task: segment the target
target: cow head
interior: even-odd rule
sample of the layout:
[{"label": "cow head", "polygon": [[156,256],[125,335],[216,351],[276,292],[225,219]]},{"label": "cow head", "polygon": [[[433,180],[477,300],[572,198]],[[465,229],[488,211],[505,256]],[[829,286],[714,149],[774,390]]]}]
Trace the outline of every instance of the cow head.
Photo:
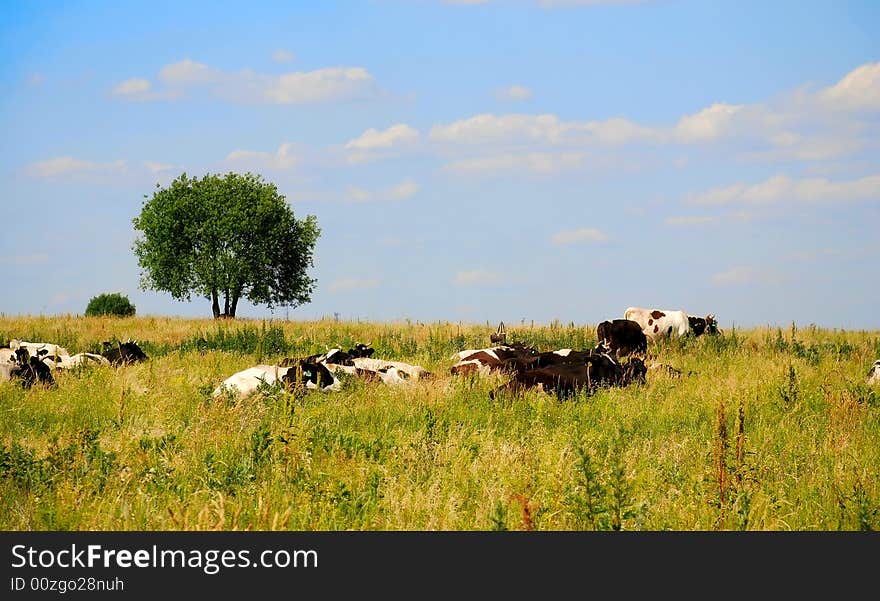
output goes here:
[{"label": "cow head", "polygon": [[374,354],[374,350],[371,346],[372,342],[365,343],[357,343],[354,347],[349,349],[347,353],[351,358],[367,358]]},{"label": "cow head", "polygon": [[717,321],[714,314],[710,314],[705,317],[706,327],[706,333],[711,334],[717,334],[719,333]]}]

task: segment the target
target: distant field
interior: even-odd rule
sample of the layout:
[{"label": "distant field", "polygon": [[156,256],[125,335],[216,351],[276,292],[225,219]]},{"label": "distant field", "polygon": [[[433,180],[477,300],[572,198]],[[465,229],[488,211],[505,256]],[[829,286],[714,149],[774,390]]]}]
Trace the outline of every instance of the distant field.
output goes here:
[{"label": "distant field", "polygon": [[[151,358],[147,363],[121,368],[100,367],[59,374],[56,387],[24,389],[14,382],[0,383],[0,530],[348,529],[373,530],[592,529],[657,530],[855,530],[880,528],[880,388],[865,385],[866,370],[880,355],[880,333],[790,327],[724,331],[723,335],[674,342],[652,349],[656,360],[696,374],[676,379],[662,372],[649,371],[647,384],[561,401],[538,392],[490,401],[488,392],[502,381],[450,377],[453,352],[487,346],[496,324],[216,321],[167,318],[0,317],[0,345],[13,338],[59,343],[74,352],[99,350],[101,340],[135,338]],[[407,389],[348,380],[340,392],[290,394],[277,390],[236,402],[211,400],[210,391],[226,377],[246,366],[371,341],[378,357],[420,363],[436,376]],[[508,339],[532,343],[541,350],[593,347],[596,324],[507,325]]]}]

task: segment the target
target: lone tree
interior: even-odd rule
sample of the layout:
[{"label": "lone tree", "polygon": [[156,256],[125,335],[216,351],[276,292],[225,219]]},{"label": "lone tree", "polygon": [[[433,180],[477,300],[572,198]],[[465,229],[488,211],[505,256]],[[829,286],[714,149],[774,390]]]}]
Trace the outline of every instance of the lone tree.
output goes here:
[{"label": "lone tree", "polygon": [[[210,299],[214,317],[234,317],[239,299],[244,297],[255,304],[277,305],[294,307],[309,302],[316,281],[308,277],[306,270],[313,265],[313,248],[321,231],[313,215],[299,221],[274,184],[263,181],[259,175],[229,173],[224,176],[207,174],[201,179],[188,177],[185,172],[165,188],[157,185],[152,197],[144,201],[140,215],[133,219],[134,229],[142,233],[132,246],[142,270],[141,288],[169,292],[176,300],[189,300],[195,295]],[[223,311],[220,306],[221,295],[223,299]]]}]

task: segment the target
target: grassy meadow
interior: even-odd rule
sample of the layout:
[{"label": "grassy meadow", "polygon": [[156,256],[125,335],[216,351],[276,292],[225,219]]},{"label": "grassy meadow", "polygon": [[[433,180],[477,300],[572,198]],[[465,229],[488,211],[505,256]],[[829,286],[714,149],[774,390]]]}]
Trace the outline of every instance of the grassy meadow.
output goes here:
[{"label": "grassy meadow", "polygon": [[[866,370],[880,355],[880,332],[783,327],[726,330],[719,336],[670,342],[651,349],[652,358],[685,372],[679,379],[661,369],[649,371],[647,385],[605,390],[563,401],[536,391],[490,401],[488,392],[504,380],[449,376],[455,351],[488,346],[496,324],[335,322],[325,321],[194,320],[162,317],[88,318],[73,315],[46,317],[0,316],[0,345],[13,338],[60,343],[72,353],[99,350],[101,340],[135,338],[151,359],[135,366],[83,368],[56,375],[57,386],[25,389],[15,382],[0,383],[0,528],[7,530],[271,530],[532,530],[860,530],[880,528],[880,388],[865,385]],[[372,342],[376,357],[421,364],[435,376],[405,389],[347,379],[339,393],[268,390],[245,400],[211,399],[211,392],[226,376],[253,365],[357,343]],[[532,343],[540,350],[594,346],[595,324],[508,324],[508,340]]]}]

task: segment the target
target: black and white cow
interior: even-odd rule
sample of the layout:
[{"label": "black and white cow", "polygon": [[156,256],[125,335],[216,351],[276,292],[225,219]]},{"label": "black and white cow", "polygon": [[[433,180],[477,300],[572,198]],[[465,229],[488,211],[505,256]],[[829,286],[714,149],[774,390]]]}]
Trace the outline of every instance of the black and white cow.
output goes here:
[{"label": "black and white cow", "polygon": [[876,360],[871,369],[868,373],[867,382],[868,385],[880,384],[880,360]]},{"label": "black and white cow", "polygon": [[116,342],[114,346],[113,342],[103,341],[103,348],[101,355],[108,360],[111,365],[117,366],[125,364],[131,364],[148,360],[149,357],[144,352],[138,345],[136,341],[130,339],[124,342]]},{"label": "black and white cow", "polygon": [[0,381],[19,379],[24,387],[28,388],[37,383],[45,384],[51,386],[55,383],[51,370],[43,361],[43,356],[47,353],[44,349],[31,354],[26,346],[19,346],[15,351],[9,361],[3,364],[0,370]]},{"label": "black and white cow", "polygon": [[647,353],[647,337],[643,331],[642,326],[636,321],[628,319],[615,319],[610,321],[606,320],[598,324],[596,329],[597,339],[607,347],[614,354],[621,357],[634,353]]},{"label": "black and white cow", "polygon": [[340,389],[341,385],[326,366],[320,363],[303,361],[295,365],[287,366],[269,365],[261,364],[238,372],[227,378],[213,391],[212,396],[216,398],[231,392],[237,399],[246,398],[258,390],[261,385],[273,385],[278,384],[288,388],[299,384],[310,390],[317,389],[324,391],[336,391]]},{"label": "black and white cow", "polygon": [[714,335],[719,333],[717,326],[717,321],[714,314],[710,314],[705,317],[699,317],[688,315],[689,326],[692,334],[695,336],[700,336],[704,334]]},{"label": "black and white cow", "polygon": [[339,365],[353,366],[355,358],[370,358],[374,353],[375,349],[371,348],[371,343],[357,343],[354,347],[344,351],[338,347],[330,349],[324,353],[311,355],[304,358],[296,358],[286,357],[280,361],[279,365],[283,366],[294,365],[302,361],[326,363],[331,363]]},{"label": "black and white cow", "polygon": [[60,356],[69,355],[69,351],[65,348],[53,343],[39,342],[31,342],[14,339],[10,341],[9,347],[14,351],[20,348],[25,348],[29,351],[30,355],[35,356],[38,351],[45,351],[41,356],[55,357]]}]

